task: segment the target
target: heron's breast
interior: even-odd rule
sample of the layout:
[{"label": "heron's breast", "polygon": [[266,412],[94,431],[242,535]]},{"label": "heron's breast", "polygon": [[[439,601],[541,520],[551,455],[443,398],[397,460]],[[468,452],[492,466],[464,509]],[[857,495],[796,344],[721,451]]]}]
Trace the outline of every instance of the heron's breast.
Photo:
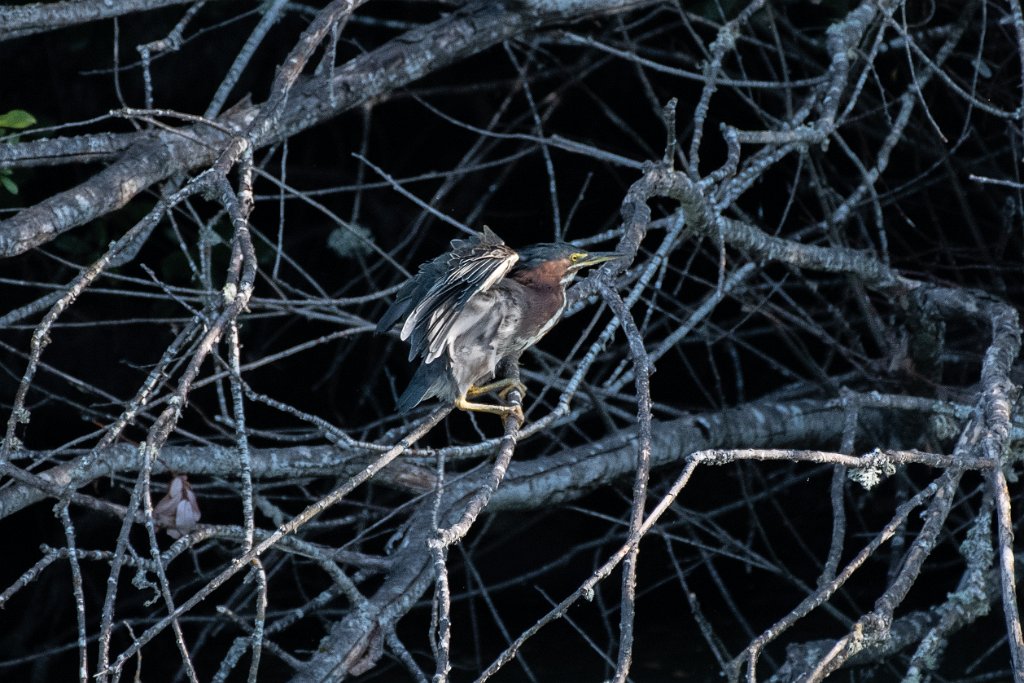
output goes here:
[{"label": "heron's breast", "polygon": [[521,350],[530,346],[549,332],[559,320],[565,307],[565,300],[564,291],[560,285],[552,286],[524,286],[524,302],[520,324]]}]

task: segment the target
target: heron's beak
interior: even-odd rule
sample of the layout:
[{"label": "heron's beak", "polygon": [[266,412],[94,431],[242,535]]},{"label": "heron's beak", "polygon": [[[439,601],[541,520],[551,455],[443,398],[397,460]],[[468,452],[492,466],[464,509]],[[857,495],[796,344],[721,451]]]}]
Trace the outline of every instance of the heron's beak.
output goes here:
[{"label": "heron's beak", "polygon": [[590,267],[598,264],[617,259],[623,256],[615,252],[595,252],[593,253],[588,253],[585,258],[572,264],[569,269],[572,273],[587,267]]}]

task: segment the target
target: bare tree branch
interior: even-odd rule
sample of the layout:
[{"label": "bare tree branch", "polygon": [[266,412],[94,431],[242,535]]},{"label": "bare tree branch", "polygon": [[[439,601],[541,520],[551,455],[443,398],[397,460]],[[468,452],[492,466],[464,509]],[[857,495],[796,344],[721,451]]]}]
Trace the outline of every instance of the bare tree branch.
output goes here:
[{"label": "bare tree branch", "polygon": [[[896,0],[812,4],[557,0],[221,3],[159,1],[55,3],[0,8],[0,64],[11,74],[0,119],[0,323],[0,518],[10,550],[0,604],[16,628],[0,630],[0,678],[278,681],[511,679],[702,680],[1020,680],[1024,665],[1019,607],[1022,446],[1020,305],[1023,291],[1024,13],[986,0],[922,5]],[[556,240],[621,256],[569,288],[561,322],[538,344],[498,365],[496,375],[523,383],[507,399],[521,405],[526,423],[467,414],[428,401],[400,415],[394,405],[412,370],[397,334],[373,335],[377,320],[419,266],[486,223],[514,249]]]}]

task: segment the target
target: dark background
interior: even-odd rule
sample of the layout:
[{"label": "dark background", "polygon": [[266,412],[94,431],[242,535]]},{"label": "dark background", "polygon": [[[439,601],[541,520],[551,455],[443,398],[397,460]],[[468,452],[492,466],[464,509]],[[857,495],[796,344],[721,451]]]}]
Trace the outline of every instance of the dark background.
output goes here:
[{"label": "dark background", "polygon": [[[504,48],[484,52],[287,140],[286,181],[302,190],[328,189],[315,200],[365,230],[370,240],[404,266],[404,274],[373,252],[341,253],[329,246],[335,223],[299,200],[285,204],[284,252],[332,298],[372,295],[399,282],[461,234],[405,198],[353,155],[364,155],[437,211],[477,228],[487,224],[513,246],[555,239],[546,160],[533,143],[521,138],[485,139],[487,165],[468,170],[438,202],[431,199],[480,136],[474,128],[485,127],[520,77]],[[699,473],[675,512],[643,547],[634,681],[713,680],[719,668],[696,628],[677,580],[677,563],[732,653],[791,608],[815,582],[831,529],[828,467],[748,464]],[[906,372],[858,319],[845,276],[816,275],[813,290],[785,266],[769,265],[747,299],[727,299],[701,330],[659,361],[652,383],[656,419],[719,409],[774,395],[835,396],[839,386],[957,398],[970,387],[988,331],[965,325],[945,330],[949,364],[933,379]],[[876,185],[891,265],[913,278],[981,289],[1019,306],[1021,299],[1021,197],[1016,189],[971,182],[969,174],[1015,180],[1021,153],[1018,130],[968,104],[936,81]],[[187,314],[174,300],[127,296],[152,286],[104,278],[62,317],[44,362],[109,393],[111,400],[81,394],[57,372],[40,372],[30,397],[32,422],[19,436],[30,450],[57,449],[101,425],[137,387]],[[630,505],[630,480],[564,507],[485,518],[464,545],[479,576],[467,576],[456,551],[451,555],[452,588],[470,592],[483,583],[514,636],[580,583],[621,540]],[[564,136],[636,160],[659,160],[667,137],[657,104],[679,99],[678,136],[685,151],[701,83],[657,72],[571,44],[557,30],[508,47],[527,68],[532,95],[545,113],[543,134]],[[49,136],[132,130],[131,122],[105,117],[112,108],[144,106],[137,45],[165,36],[183,10],[168,8],[118,20],[121,103],[113,85],[114,26],[110,20],[0,43],[1,109],[24,108],[44,127],[101,118]],[[411,373],[403,343],[367,333],[315,346],[245,374],[253,388],[371,441],[398,424],[392,405]],[[0,669],[9,680],[66,680],[76,670],[75,621],[67,564],[58,563],[9,602],[0,618]],[[789,156],[761,178],[733,207],[770,233],[801,238],[856,186],[861,175],[838,145]],[[181,49],[152,62],[156,107],[200,114],[259,16],[251,4],[213,2],[198,14]],[[0,315],[38,297],[49,283],[65,283],[151,208],[157,197],[149,191],[127,207],[21,256],[0,261]],[[596,680],[609,674],[606,663],[581,641],[577,627],[605,644],[617,627],[618,573],[591,603],[581,604],[523,651],[537,680]],[[620,204],[637,171],[552,148],[559,204],[566,239],[580,239],[618,228]],[[998,25],[994,5],[982,43],[980,14],[946,69],[960,85],[973,84],[980,100],[1011,111],[1019,102],[1019,62],[1010,28]],[[670,266],[642,301],[653,343],[669,332],[717,283],[720,252],[711,242],[690,237],[671,255]],[[714,40],[715,31],[666,7],[619,18],[592,19],[570,28],[577,34],[615,36],[625,27],[649,57],[697,73],[706,57],[694,42]],[[912,78],[904,51],[882,53],[843,136],[852,153],[870,161],[889,128],[893,98]],[[434,20],[452,8],[426,3],[381,2],[368,4],[342,31],[338,63],[393,39],[408,26]],[[319,307],[322,319],[274,314],[257,303],[243,322],[243,364],[337,330],[329,303]],[[708,116],[700,169],[707,174],[725,160],[718,123],[757,129],[760,108],[780,114],[778,92],[722,87]],[[39,557],[39,545],[64,546],[64,531],[45,503],[5,519],[7,560],[0,569],[0,588],[6,588]],[[475,674],[506,642],[476,598],[453,602],[456,680]],[[265,100],[272,76],[309,20],[307,8],[298,4],[274,26],[229,99]],[[931,478],[910,469],[869,492],[851,489],[848,516],[855,548],[890,518],[893,506]],[[0,190],[0,218],[89,178],[101,163],[15,169],[18,196]],[[166,220],[121,275],[149,280],[144,264],[166,285],[199,289]],[[568,377],[595,308],[560,324],[524,362],[526,371]],[[279,213],[277,187],[259,179],[253,223],[261,272],[255,296],[271,298]],[[789,40],[817,41],[853,4],[803,2],[775,7]],[[955,586],[959,525],[955,522],[905,609],[926,608]],[[528,459],[598,438],[624,419],[592,412],[546,438],[521,443],[515,458]],[[177,439],[230,440],[231,429],[218,420],[218,392],[213,385],[193,391]],[[33,320],[0,331],[0,404],[8,409],[22,372]],[[283,563],[271,577],[277,610],[302,604],[326,585],[326,578]],[[214,609],[202,608],[182,623],[205,634],[192,653],[205,681],[238,631],[206,629]],[[1002,632],[1002,615],[996,611],[947,650],[950,681]],[[840,603],[852,612],[869,609],[894,560],[886,549],[845,588]],[[881,250],[871,206],[864,204],[852,227],[821,230],[822,244]],[[256,404],[247,413],[254,446],[272,445],[280,434],[304,434],[292,418]],[[456,414],[426,439],[435,447],[497,435],[497,424]],[[239,523],[240,511],[223,482],[198,480],[205,523]],[[364,514],[368,521],[405,498],[379,486],[325,514],[324,522]],[[120,522],[76,510],[79,548],[108,548]],[[771,281],[787,284],[785,305],[819,320],[830,337],[753,302]],[[906,3],[907,22],[918,29],[951,24],[960,3]],[[231,555],[227,543],[176,564],[172,578],[187,586]],[[293,513],[332,481],[282,482],[265,493]],[[168,635],[147,651],[144,680],[170,680],[178,654]],[[497,129],[504,134],[535,134],[529,102],[518,89]],[[741,69],[748,79],[779,78],[770,50],[747,44]],[[319,623],[287,630],[277,643],[295,654],[314,652],[322,634]],[[836,620],[819,610],[788,634],[795,642],[836,632]],[[107,567],[86,564],[87,612],[96,620]],[[134,476],[98,481],[88,493],[125,503]],[[143,631],[152,613],[142,591],[117,611]],[[428,603],[403,620],[398,633],[411,643],[429,627]],[[542,415],[559,399],[534,377],[528,380],[533,417]],[[809,63],[788,62],[793,80],[821,74],[822,52],[808,46]],[[785,567],[786,576],[741,560],[726,538]],[[735,11],[727,3],[686,4],[691,16],[714,21]],[[961,494],[965,526],[978,504],[979,476],[969,474]],[[226,241],[212,250],[214,273],[223,272],[231,226],[222,216],[212,227]],[[921,447],[918,425],[901,425],[885,437],[894,446]],[[285,262],[274,280],[313,294],[304,276]],[[373,324],[387,306],[387,297],[346,309]],[[284,149],[258,151],[256,164],[280,177]],[[621,363],[621,336],[598,363],[596,382]],[[405,680],[401,667],[388,659],[365,680]],[[893,680],[897,670],[878,665],[859,669],[856,680]],[[362,551],[382,551],[392,527],[363,537]],[[267,654],[261,676],[276,681],[290,670]],[[326,524],[306,539],[340,545],[339,531]],[[1001,670],[1006,646],[982,657],[981,666]],[[197,226],[179,209],[182,234],[193,241]],[[206,220],[217,207],[200,199],[192,206]],[[660,491],[676,474],[656,472],[652,487]],[[652,203],[656,220],[675,210],[669,202]],[[142,424],[125,432],[128,442],[146,437]],[[510,666],[497,680],[521,680],[521,670]],[[749,32],[767,41],[770,35],[757,21]],[[887,302],[876,300],[877,310],[889,320]],[[636,414],[624,399],[614,407]]]}]

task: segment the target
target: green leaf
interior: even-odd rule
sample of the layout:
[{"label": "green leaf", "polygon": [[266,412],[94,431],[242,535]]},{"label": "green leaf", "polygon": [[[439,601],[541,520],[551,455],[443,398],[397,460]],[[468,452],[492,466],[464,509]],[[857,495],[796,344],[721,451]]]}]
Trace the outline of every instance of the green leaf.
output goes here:
[{"label": "green leaf", "polygon": [[0,127],[14,129],[24,129],[37,123],[36,118],[26,111],[19,109],[14,109],[4,114],[0,115]]},{"label": "green leaf", "polygon": [[0,175],[0,183],[10,194],[14,195],[18,195],[18,186],[9,176],[5,175]]}]

